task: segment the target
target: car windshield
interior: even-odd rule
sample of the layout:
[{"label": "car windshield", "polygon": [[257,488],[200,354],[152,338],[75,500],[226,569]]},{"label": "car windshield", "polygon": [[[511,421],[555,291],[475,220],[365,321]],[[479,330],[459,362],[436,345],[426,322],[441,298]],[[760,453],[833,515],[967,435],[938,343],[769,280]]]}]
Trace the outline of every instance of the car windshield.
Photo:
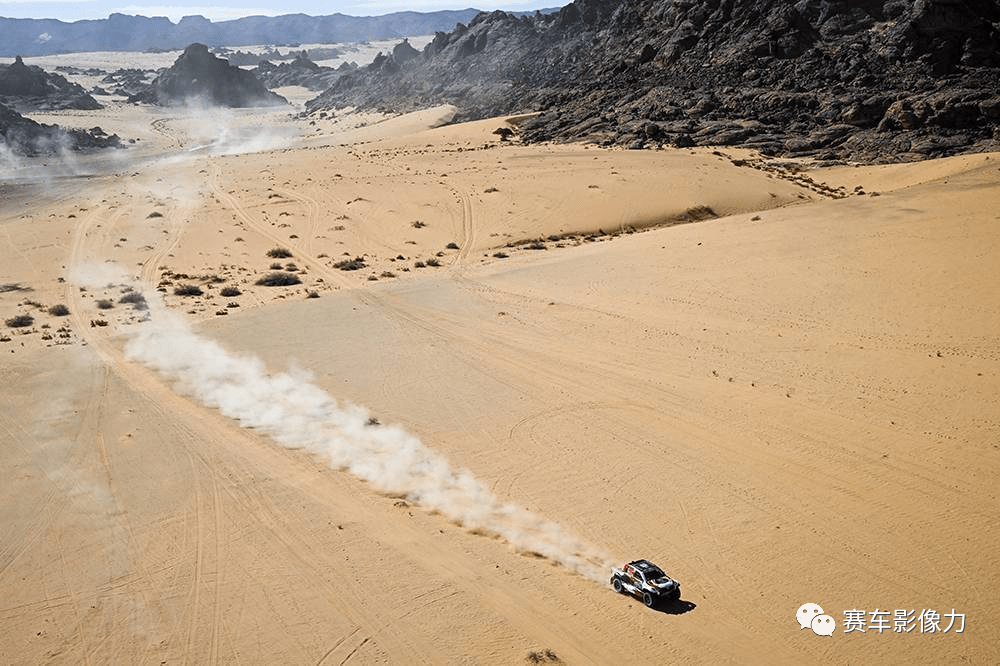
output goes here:
[{"label": "car windshield", "polygon": [[661,579],[666,577],[666,574],[661,570],[653,568],[655,569],[647,569],[644,573],[647,581],[652,581]]}]

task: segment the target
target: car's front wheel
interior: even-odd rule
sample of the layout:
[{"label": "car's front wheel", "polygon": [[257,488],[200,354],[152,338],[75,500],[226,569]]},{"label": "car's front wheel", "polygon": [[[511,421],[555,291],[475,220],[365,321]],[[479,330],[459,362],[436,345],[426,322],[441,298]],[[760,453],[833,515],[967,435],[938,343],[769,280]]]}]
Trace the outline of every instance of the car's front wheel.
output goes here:
[{"label": "car's front wheel", "polygon": [[648,592],[643,592],[643,601],[646,606],[651,608],[655,606],[656,602],[656,598],[652,594]]},{"label": "car's front wheel", "polygon": [[625,591],[621,581],[618,577],[612,577],[611,584],[614,590],[619,593],[624,593]]}]

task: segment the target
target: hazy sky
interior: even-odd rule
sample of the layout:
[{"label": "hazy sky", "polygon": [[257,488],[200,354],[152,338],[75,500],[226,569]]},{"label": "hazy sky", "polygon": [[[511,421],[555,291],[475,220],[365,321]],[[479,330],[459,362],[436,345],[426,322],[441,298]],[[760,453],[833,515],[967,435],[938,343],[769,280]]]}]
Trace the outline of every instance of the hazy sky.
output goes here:
[{"label": "hazy sky", "polygon": [[317,16],[338,13],[360,16],[380,15],[398,11],[410,10],[423,12],[474,7],[485,10],[499,9],[524,10],[565,5],[570,0],[552,0],[548,2],[526,2],[522,0],[512,0],[508,2],[463,2],[459,0],[392,0],[385,1],[343,0],[239,0],[233,4],[211,4],[211,0],[178,0],[172,4],[167,4],[162,0],[22,0],[0,0],[0,16],[16,18],[54,18],[66,21],[106,18],[110,13],[137,14],[148,16],[166,16],[175,22],[184,16],[198,14],[215,21],[254,15],[275,15],[301,13]]}]

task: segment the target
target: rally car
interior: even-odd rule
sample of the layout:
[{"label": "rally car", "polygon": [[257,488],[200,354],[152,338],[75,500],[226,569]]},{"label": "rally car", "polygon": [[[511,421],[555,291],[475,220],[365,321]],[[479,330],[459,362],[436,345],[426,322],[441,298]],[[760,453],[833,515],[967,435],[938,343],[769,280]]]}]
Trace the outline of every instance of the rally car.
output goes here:
[{"label": "rally car", "polygon": [[612,568],[611,585],[616,592],[630,594],[644,602],[646,606],[653,607],[662,600],[676,600],[680,598],[680,584],[668,576],[654,564],[644,559],[631,562],[620,568]]}]

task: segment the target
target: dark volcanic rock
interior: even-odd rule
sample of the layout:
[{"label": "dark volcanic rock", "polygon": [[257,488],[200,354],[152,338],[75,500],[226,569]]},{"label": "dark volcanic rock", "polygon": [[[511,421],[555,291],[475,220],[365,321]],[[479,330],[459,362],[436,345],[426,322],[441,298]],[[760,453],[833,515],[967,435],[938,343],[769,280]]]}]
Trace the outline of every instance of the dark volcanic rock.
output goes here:
[{"label": "dark volcanic rock", "polygon": [[268,49],[259,54],[238,50],[234,52],[224,48],[219,48],[213,49],[213,53],[228,60],[231,65],[242,67],[245,66],[257,66],[266,61],[273,62],[277,60],[284,60],[288,58],[282,55],[280,51],[274,48]]},{"label": "dark volcanic rock", "polygon": [[393,50],[392,57],[396,63],[403,64],[420,56],[421,52],[411,46],[406,38],[401,43],[395,46]]},{"label": "dark volcanic rock", "polygon": [[149,89],[130,97],[130,101],[143,102],[164,106],[181,105],[191,103],[204,103],[216,106],[233,107],[250,107],[282,105],[288,102],[282,97],[269,91],[253,73],[230,65],[227,61],[211,54],[204,44],[190,44],[170,68],[160,74],[152,83]]},{"label": "dark volcanic rock", "polygon": [[100,104],[78,84],[72,83],[59,74],[45,72],[41,67],[25,65],[19,55],[13,64],[0,66],[0,101],[20,110],[47,110],[70,109],[93,110],[103,108]]},{"label": "dark volcanic rock", "polygon": [[996,148],[1000,115],[1000,0],[649,0],[624,3],[607,0],[577,0],[554,14],[519,17],[501,12],[484,13],[449,33],[438,33],[419,58],[383,56],[372,65],[339,79],[329,90],[306,105],[310,113],[346,105],[400,112],[447,102],[457,106],[459,121],[525,111],[545,112],[522,125],[523,140],[586,140],[634,147],[666,144],[745,145],[767,152],[882,161]]},{"label": "dark volcanic rock", "polygon": [[328,67],[323,67],[310,60],[303,54],[289,62],[274,64],[265,60],[252,71],[267,88],[274,88],[293,85],[302,86],[317,91],[322,91],[330,87],[343,73],[337,69]]},{"label": "dark volcanic rock", "polygon": [[13,109],[0,103],[0,137],[5,148],[16,154],[25,156],[53,154],[66,150],[80,150],[90,148],[119,147],[122,143],[117,135],[108,135],[98,127],[88,130],[72,129],[68,130],[55,125],[41,124],[23,116]]},{"label": "dark volcanic rock", "polygon": [[102,83],[113,85],[112,91],[117,95],[132,96],[147,92],[150,88],[150,76],[155,77],[155,72],[149,72],[139,69],[130,68],[132,69],[119,69],[104,76],[101,80]]}]

